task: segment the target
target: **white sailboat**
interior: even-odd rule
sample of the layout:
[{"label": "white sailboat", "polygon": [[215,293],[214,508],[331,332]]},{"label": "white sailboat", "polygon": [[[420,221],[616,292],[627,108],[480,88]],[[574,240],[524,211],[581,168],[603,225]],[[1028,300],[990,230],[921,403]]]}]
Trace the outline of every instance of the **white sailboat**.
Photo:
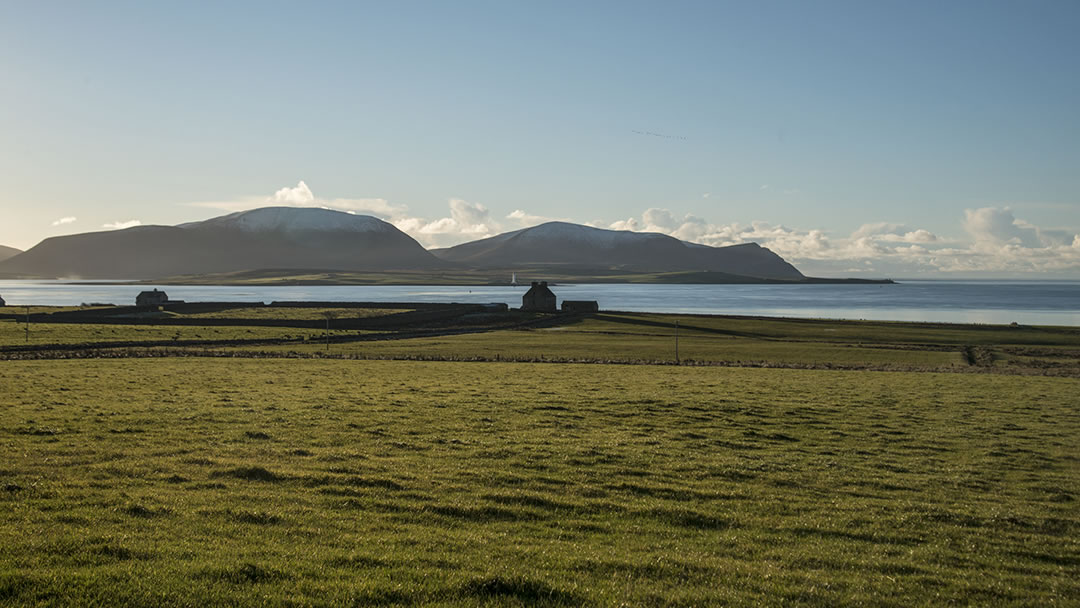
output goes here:
[{"label": "white sailboat", "polygon": [[514,272],[513,274],[512,272],[511,286],[517,286],[518,284],[516,280],[516,272]]}]

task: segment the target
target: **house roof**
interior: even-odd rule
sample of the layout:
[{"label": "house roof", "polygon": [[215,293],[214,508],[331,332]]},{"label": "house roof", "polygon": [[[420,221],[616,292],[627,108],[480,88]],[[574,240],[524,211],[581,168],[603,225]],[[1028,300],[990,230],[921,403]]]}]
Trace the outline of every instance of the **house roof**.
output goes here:
[{"label": "house roof", "polygon": [[555,294],[548,288],[546,280],[545,282],[533,282],[529,290],[526,292],[525,297],[534,296],[548,296],[555,297]]}]

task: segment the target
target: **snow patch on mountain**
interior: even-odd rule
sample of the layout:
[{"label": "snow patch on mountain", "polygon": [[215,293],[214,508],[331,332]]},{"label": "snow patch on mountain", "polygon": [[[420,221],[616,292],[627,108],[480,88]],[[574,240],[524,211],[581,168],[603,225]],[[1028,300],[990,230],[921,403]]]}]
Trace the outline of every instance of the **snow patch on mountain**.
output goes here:
[{"label": "snow patch on mountain", "polygon": [[248,232],[287,232],[310,231],[343,232],[390,232],[396,230],[391,224],[367,215],[358,215],[320,208],[266,207],[227,215],[200,222],[194,222],[180,225],[181,228],[228,228]]},{"label": "snow patch on mountain", "polygon": [[566,243],[584,245],[596,248],[609,249],[621,246],[645,242],[651,240],[675,240],[670,237],[657,233],[646,233],[603,229],[563,222],[550,222],[516,232],[518,241],[542,241],[555,240]]}]

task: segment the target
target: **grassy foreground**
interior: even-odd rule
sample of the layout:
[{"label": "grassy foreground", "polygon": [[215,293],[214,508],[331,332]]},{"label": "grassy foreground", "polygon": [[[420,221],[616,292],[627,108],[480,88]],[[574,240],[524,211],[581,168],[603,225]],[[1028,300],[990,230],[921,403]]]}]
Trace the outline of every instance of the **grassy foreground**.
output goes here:
[{"label": "grassy foreground", "polygon": [[1080,382],[1074,379],[1017,376],[592,365],[385,361],[124,359],[76,361],[4,361],[0,368],[0,603],[12,605],[596,605],[600,606],[801,605],[1064,605],[1080,603]]}]

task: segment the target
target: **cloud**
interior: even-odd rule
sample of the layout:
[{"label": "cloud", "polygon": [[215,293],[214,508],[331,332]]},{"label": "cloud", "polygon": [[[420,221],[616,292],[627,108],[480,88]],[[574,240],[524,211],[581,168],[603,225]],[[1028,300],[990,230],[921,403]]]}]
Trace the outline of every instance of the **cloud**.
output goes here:
[{"label": "cloud", "polygon": [[122,221],[124,222],[119,221],[110,223],[103,224],[102,228],[111,229],[124,229],[139,226],[143,224],[140,220],[134,219],[135,220]]},{"label": "cloud", "polygon": [[1042,248],[1069,245],[1075,236],[1069,232],[1051,229],[1044,229],[1014,217],[1011,209],[988,207],[977,209],[965,209],[964,228],[982,249],[992,249],[1005,245],[1013,245],[1025,248]]},{"label": "cloud", "polygon": [[890,222],[867,223],[845,236],[832,235],[821,229],[796,229],[757,220],[749,225],[712,223],[691,215],[679,217],[667,209],[649,208],[638,218],[632,217],[608,224],[613,229],[664,233],[686,241],[716,246],[756,242],[795,264],[805,272],[823,274],[850,273],[853,267],[861,274],[874,273],[880,276],[901,276],[993,273],[1019,275],[1027,273],[1080,273],[1080,236],[1065,231],[1042,228],[1016,218],[1009,209],[989,208],[966,211],[960,223],[972,239],[966,242],[946,240],[926,229]]},{"label": "cloud", "polygon": [[862,225],[850,235],[852,239],[871,238],[877,240],[891,242],[918,243],[930,243],[940,240],[936,235],[925,229],[912,229],[901,223],[878,222]]},{"label": "cloud", "polygon": [[76,222],[77,218],[73,216],[67,216],[56,220],[56,221],[52,222],[52,226],[58,226],[70,224]]},{"label": "cloud", "polygon": [[271,206],[306,207],[321,208],[372,215],[385,220],[396,220],[408,212],[404,205],[395,205],[383,198],[339,198],[329,199],[317,197],[306,183],[302,180],[294,187],[283,187],[270,196],[247,196],[228,201],[211,201],[187,203],[191,206],[215,209],[231,212],[238,212]]},{"label": "cloud", "polygon": [[[301,180],[296,185],[280,188],[269,196],[247,196],[232,200],[196,202],[187,205],[231,212],[240,212],[268,206],[282,206],[308,208],[321,208],[375,216],[391,223],[428,247],[444,247],[497,234],[503,226],[493,219],[489,210],[481,204],[471,202],[458,198],[448,199],[449,216],[431,219],[411,215],[406,205],[394,204],[384,198],[324,198],[317,195],[305,181]],[[506,216],[520,227],[542,222],[544,218],[521,211]]]},{"label": "cloud", "polygon": [[519,228],[529,227],[541,224],[546,222],[553,221],[553,218],[529,213],[519,209],[507,214],[506,219],[509,220]]},{"label": "cloud", "polygon": [[498,234],[499,225],[493,221],[489,210],[481,204],[469,202],[459,198],[451,198],[448,203],[450,210],[450,216],[431,220],[413,217],[404,217],[393,222],[397,228],[409,234],[426,246],[442,247],[454,245],[465,241],[485,238]]},{"label": "cloud", "polygon": [[301,179],[296,187],[285,187],[280,189],[270,197],[269,202],[273,204],[287,206],[310,206],[315,202],[315,198],[312,192],[305,182]]},{"label": "cloud", "polygon": [[[848,235],[832,234],[820,228],[794,228],[758,220],[747,225],[714,223],[691,214],[680,215],[668,209],[653,207],[636,216],[612,222],[595,220],[586,225],[613,229],[667,234],[685,241],[717,246],[756,242],[790,261],[806,273],[830,276],[855,272],[880,276],[956,275],[1048,273],[1080,275],[1080,235],[1067,231],[1040,227],[1015,217],[1009,208],[967,209],[958,223],[970,239],[962,241],[942,237],[922,227],[886,221],[863,224]],[[253,196],[231,201],[191,203],[195,206],[238,211],[273,205],[326,208],[373,215],[389,221],[427,247],[445,247],[551,221],[549,217],[518,209],[498,219],[485,205],[458,198],[448,199],[446,216],[430,218],[413,216],[405,205],[394,204],[382,198],[319,198],[303,180],[296,185],[279,189],[270,196]],[[137,220],[107,224],[105,228],[123,228],[140,224]]]}]

